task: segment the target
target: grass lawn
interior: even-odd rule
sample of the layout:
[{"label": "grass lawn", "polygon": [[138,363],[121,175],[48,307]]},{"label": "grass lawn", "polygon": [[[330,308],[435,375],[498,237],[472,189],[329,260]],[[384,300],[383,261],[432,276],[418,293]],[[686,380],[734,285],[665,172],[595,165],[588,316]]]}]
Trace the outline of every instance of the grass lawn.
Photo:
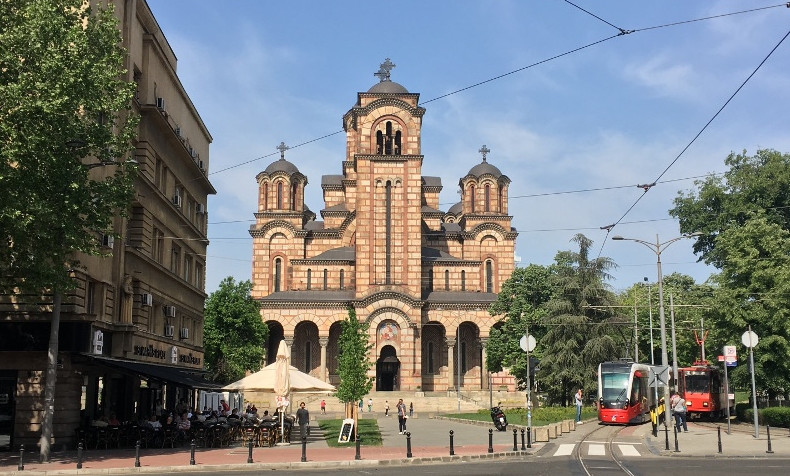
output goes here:
[{"label": "grass lawn", "polygon": [[[540,407],[532,411],[532,426],[536,427],[548,424],[560,422],[569,419],[575,419],[576,411],[575,406],[569,407]],[[526,410],[521,409],[508,409],[504,411],[509,424],[522,425],[527,425],[527,419]],[[489,410],[481,410],[475,413],[449,414],[444,416],[470,420],[492,422]],[[582,410],[582,419],[596,418],[597,413],[594,407],[584,407]]]},{"label": "grass lawn", "polygon": [[[382,446],[382,441],[380,431],[376,419],[358,419],[359,427],[359,434],[361,438],[361,446]],[[338,443],[338,439],[343,419],[328,419],[326,420],[319,420],[318,423],[325,436],[328,447],[353,447],[355,442],[342,443]]]}]

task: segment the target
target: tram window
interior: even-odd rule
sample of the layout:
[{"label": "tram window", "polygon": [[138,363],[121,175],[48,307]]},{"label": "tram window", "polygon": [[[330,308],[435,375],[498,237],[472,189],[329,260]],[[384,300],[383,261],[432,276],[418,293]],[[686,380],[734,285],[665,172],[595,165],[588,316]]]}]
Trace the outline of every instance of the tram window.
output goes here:
[{"label": "tram window", "polygon": [[624,402],[628,397],[626,393],[628,385],[629,377],[629,373],[605,373],[601,375],[603,388],[602,395],[605,402]]},{"label": "tram window", "polygon": [[701,393],[709,392],[709,385],[710,381],[708,376],[706,373],[701,371],[698,372],[687,372],[685,378],[685,388],[686,392]]}]

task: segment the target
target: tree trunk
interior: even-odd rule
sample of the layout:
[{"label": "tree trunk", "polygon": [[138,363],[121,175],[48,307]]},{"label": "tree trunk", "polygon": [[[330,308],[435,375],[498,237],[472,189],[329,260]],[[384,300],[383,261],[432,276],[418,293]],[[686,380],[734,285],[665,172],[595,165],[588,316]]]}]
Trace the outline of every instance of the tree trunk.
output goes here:
[{"label": "tree trunk", "polygon": [[59,328],[62,298],[62,294],[57,290],[53,290],[53,305],[46,372],[45,378],[43,420],[42,421],[40,443],[40,463],[49,462],[51,450],[51,442],[53,430],[54,405],[57,374],[57,363],[59,343]]}]

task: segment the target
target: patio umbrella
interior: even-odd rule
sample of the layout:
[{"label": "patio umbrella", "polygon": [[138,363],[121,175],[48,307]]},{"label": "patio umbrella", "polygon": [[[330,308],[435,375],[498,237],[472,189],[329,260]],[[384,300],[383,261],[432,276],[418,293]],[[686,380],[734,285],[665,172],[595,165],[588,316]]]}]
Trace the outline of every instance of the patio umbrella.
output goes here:
[{"label": "patio umbrella", "polygon": [[[275,370],[274,391],[277,397],[278,408],[280,409],[281,429],[284,429],[284,417],[285,409],[288,405],[288,395],[291,391],[290,374],[288,354],[288,349],[285,340],[282,340],[279,345],[276,357]],[[284,437],[284,431],[281,431],[282,439],[280,444],[285,444]]]},{"label": "patio umbrella", "polygon": [[[232,383],[226,385],[221,389],[225,391],[252,392],[269,392],[276,396],[275,387],[276,371],[277,363],[275,362],[265,367],[259,371]],[[289,366],[290,393],[297,392],[330,392],[335,390],[334,386],[319,379],[303,372],[292,366]]]}]

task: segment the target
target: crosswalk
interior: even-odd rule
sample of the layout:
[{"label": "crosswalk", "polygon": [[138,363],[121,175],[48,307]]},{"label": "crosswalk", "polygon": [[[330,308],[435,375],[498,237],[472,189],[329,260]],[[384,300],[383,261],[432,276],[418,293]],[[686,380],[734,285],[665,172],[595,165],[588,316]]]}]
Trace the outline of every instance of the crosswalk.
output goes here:
[{"label": "crosswalk", "polygon": [[[581,453],[586,456],[606,456],[609,446],[607,443],[593,442],[584,442],[582,443],[567,443],[559,444],[552,456],[568,456],[572,454],[578,445]],[[646,451],[641,443],[615,443],[611,444],[614,451],[618,452],[617,456],[626,457],[639,457],[641,454],[640,450]]]}]

